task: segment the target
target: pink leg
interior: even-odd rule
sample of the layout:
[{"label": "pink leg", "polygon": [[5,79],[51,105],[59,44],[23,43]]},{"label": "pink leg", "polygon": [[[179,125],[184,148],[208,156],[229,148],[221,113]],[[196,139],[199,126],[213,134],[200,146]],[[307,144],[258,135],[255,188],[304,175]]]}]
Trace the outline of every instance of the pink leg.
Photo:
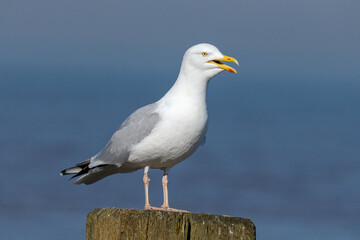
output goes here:
[{"label": "pink leg", "polygon": [[164,210],[161,208],[152,207],[149,202],[149,198],[148,189],[150,181],[150,177],[149,179],[148,174],[147,172],[148,168],[146,169],[145,170],[143,179],[145,190],[145,205],[144,209],[147,210]]},{"label": "pink leg", "polygon": [[166,174],[164,174],[162,178],[163,193],[164,201],[162,206],[161,207],[161,208],[166,209],[170,208],[169,207],[168,198],[168,175]]},{"label": "pink leg", "polygon": [[161,205],[161,209],[167,211],[184,212],[188,212],[190,211],[176,209],[172,208],[169,207],[168,196],[168,175],[165,171],[164,174],[162,178],[163,192],[164,198],[164,202],[162,206]]}]

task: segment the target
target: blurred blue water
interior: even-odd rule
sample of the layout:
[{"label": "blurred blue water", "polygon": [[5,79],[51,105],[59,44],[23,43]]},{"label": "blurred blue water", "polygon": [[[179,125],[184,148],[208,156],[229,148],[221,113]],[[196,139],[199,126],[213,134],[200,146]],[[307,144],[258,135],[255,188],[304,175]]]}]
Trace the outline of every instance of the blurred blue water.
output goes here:
[{"label": "blurred blue water", "polygon": [[[357,225],[360,219],[360,149],[359,145],[360,127],[360,83],[351,79],[284,78],[232,75],[224,73],[212,80],[209,87],[208,104],[210,120],[206,144],[187,160],[175,167],[170,173],[170,205],[195,212],[205,212],[250,218],[255,222],[258,239],[359,239],[360,231]],[[72,184],[64,177],[59,177],[59,171],[96,154],[105,144],[114,131],[129,114],[140,106],[155,101],[164,94],[176,78],[174,74],[154,75],[149,79],[147,73],[121,72],[100,69],[35,66],[8,66],[0,70],[0,164],[0,232],[3,239],[85,239],[85,226],[86,214],[94,208],[113,207],[143,209],[143,195],[142,172],[115,175],[89,186]],[[150,200],[155,206],[162,203],[161,171],[151,170]]]}]

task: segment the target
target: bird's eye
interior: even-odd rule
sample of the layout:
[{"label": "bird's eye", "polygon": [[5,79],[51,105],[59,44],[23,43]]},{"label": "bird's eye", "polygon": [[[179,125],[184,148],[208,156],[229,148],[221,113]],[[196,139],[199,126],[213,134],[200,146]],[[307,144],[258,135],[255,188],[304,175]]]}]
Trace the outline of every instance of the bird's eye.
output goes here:
[{"label": "bird's eye", "polygon": [[202,56],[204,57],[208,56],[208,53],[204,52],[202,52]]}]

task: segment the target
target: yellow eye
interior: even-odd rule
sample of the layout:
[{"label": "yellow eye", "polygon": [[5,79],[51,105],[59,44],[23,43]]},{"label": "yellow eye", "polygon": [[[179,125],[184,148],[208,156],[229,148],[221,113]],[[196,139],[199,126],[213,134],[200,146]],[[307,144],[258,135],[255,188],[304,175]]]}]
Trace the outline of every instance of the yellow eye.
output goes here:
[{"label": "yellow eye", "polygon": [[204,52],[202,52],[202,56],[204,57],[208,56],[208,53]]}]

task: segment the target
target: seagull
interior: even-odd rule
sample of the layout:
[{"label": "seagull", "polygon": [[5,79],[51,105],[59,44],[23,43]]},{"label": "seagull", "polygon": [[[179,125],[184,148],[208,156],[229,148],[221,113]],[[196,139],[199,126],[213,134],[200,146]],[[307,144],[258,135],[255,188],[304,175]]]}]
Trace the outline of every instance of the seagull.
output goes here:
[{"label": "seagull", "polygon": [[[168,92],[158,101],[140,108],[135,111],[123,122],[118,130],[113,135],[103,150],[87,160],[61,171],[60,175],[75,174],[71,178],[80,177],[73,183],[78,184],[91,184],[112,174],[132,172],[144,168],[143,180],[145,192],[145,210],[184,211],[170,208],[168,198],[168,172],[175,165],[186,159],[195,152],[197,148],[205,142],[208,119],[206,100],[207,87],[210,79],[225,70],[236,74],[235,69],[221,62],[224,61],[233,62],[238,65],[238,61],[234,58],[222,54],[214,45],[203,43],[191,47],[185,52],[177,80]],[[150,180],[148,174],[149,168],[163,170],[162,184],[163,188],[163,205],[159,208],[150,205],[148,191]]]}]

